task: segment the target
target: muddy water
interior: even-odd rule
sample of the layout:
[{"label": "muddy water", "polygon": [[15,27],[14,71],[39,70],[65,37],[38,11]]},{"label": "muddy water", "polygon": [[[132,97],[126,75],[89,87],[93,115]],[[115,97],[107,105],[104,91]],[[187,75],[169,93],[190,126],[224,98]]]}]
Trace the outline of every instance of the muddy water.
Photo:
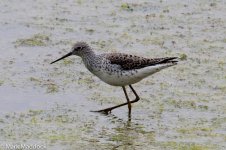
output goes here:
[{"label": "muddy water", "polygon": [[[128,1],[128,2],[80,0],[33,1],[23,0],[19,2],[15,0],[0,1],[0,52],[0,145],[0,149],[5,149],[6,144],[36,144],[43,145],[48,149],[168,149],[185,149],[189,150],[226,149],[226,110],[226,27],[226,6],[225,1],[206,1],[202,0],[196,1],[191,0],[187,1]],[[177,56],[182,59],[178,65],[160,72],[142,81],[134,86],[142,99],[133,106],[132,120],[128,122],[126,106],[114,111],[108,116],[95,113],[91,113],[90,110],[95,110],[122,103],[125,99],[121,88],[112,87],[102,82],[85,69],[80,58],[72,57],[58,63],[51,65],[49,63],[70,50],[72,44],[77,41],[85,41],[99,52],[119,52],[130,53],[150,57]]]}]

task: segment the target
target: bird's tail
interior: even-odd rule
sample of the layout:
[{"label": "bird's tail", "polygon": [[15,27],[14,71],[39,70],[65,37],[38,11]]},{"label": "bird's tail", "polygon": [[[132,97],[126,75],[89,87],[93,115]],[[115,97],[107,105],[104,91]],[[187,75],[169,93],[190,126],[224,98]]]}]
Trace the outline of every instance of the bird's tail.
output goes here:
[{"label": "bird's tail", "polygon": [[163,64],[170,63],[177,64],[178,60],[177,61],[178,57],[168,57],[164,58],[161,58],[163,59],[156,64]]}]

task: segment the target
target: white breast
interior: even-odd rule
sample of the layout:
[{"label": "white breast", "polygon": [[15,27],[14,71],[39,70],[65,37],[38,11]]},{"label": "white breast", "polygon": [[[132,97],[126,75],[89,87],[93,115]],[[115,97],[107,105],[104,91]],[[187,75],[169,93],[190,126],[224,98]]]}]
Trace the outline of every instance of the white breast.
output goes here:
[{"label": "white breast", "polygon": [[127,70],[123,71],[121,70],[113,72],[109,72],[108,70],[100,70],[92,73],[94,74],[103,81],[108,84],[115,86],[124,86],[133,84],[138,82],[146,77],[151,75],[163,69],[174,65],[173,63],[169,63],[167,64],[161,64],[153,66],[146,67],[139,69],[131,70]]}]

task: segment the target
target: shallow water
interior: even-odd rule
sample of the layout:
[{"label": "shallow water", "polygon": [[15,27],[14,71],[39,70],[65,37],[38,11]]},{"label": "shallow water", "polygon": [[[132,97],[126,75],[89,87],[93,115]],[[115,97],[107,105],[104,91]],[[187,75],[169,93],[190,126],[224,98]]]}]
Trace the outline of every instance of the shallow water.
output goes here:
[{"label": "shallow water", "polygon": [[[76,0],[36,1],[22,0],[19,4],[17,0],[0,1],[0,43],[1,47],[0,64],[0,149],[5,149],[5,144],[38,144],[43,145],[48,149],[168,149],[185,149],[189,150],[226,149],[226,73],[226,27],[226,5],[225,1],[192,1],[131,1],[126,2],[108,1]],[[90,110],[96,110],[121,103],[125,101],[121,88],[109,86],[104,83],[87,71],[83,65],[80,58],[74,56],[52,65],[48,64],[57,58],[70,51],[71,46],[74,42],[84,40],[99,52],[118,52],[131,53],[148,57],[177,56],[182,59],[178,65],[162,71],[134,85],[141,98],[139,102],[133,105],[131,122],[127,118],[127,106],[114,111],[109,116],[90,112]]]}]

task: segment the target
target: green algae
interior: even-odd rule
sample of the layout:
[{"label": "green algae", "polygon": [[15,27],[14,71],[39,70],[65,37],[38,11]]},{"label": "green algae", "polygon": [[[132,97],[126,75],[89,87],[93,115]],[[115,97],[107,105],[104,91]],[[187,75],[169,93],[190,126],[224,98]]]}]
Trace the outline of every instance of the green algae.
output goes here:
[{"label": "green algae", "polygon": [[46,88],[46,92],[49,93],[55,93],[59,92],[59,87],[58,85],[53,82],[55,81],[48,80],[44,80],[40,78],[32,77],[30,77],[29,80],[37,86],[44,87]]},{"label": "green algae", "polygon": [[37,118],[34,116],[32,117],[30,122],[33,124],[37,124]]},{"label": "green algae", "polygon": [[96,31],[93,29],[86,29],[86,32],[90,34],[92,34]]},{"label": "green algae", "polygon": [[[29,116],[34,116],[39,115],[43,113],[43,110],[32,110],[30,109],[28,113]],[[21,114],[21,117],[24,117],[24,114]]]},{"label": "green algae", "polygon": [[182,60],[187,60],[187,55],[185,54],[180,54],[179,59],[180,57],[180,60],[184,61]]},{"label": "green algae", "polygon": [[40,83],[41,81],[41,80],[34,77],[30,77],[30,81],[35,82],[36,82]]},{"label": "green algae", "polygon": [[198,132],[208,132],[208,133],[212,131],[212,129],[208,127],[207,128],[201,127],[195,127],[191,128],[183,128],[176,130],[179,132],[183,134],[196,134]]},{"label": "green algae", "polygon": [[211,147],[203,145],[195,144],[178,143],[175,142],[167,142],[160,144],[164,147],[162,148],[177,150],[210,150],[214,147],[211,146]]},{"label": "green algae", "polygon": [[47,46],[47,44],[50,40],[49,36],[42,34],[36,34],[31,37],[26,39],[18,39],[15,43],[15,45],[16,47],[21,46]]},{"label": "green algae", "polygon": [[195,101],[188,100],[190,101],[182,100],[184,101],[180,100],[176,100],[170,99],[172,100],[168,100],[167,103],[174,106],[174,107],[179,108],[185,108],[196,109],[197,107],[197,105]]},{"label": "green algae", "polygon": [[[225,44],[223,25],[225,18],[219,13],[224,13],[219,0],[216,4],[198,2],[195,8],[193,3],[188,3],[181,1],[169,2],[161,1],[124,3],[97,1],[92,4],[87,1],[78,0],[62,5],[58,3],[37,3],[28,1],[24,3],[34,3],[34,11],[31,18],[25,12],[29,10],[13,2],[3,7],[3,17],[12,10],[9,17],[16,15],[15,20],[2,18],[5,23],[2,27],[7,27],[6,33],[11,31],[2,44],[3,49],[10,50],[3,53],[1,60],[3,76],[8,76],[2,78],[1,90],[11,86],[25,91],[22,98],[15,94],[14,104],[20,103],[19,99],[24,99],[25,103],[34,103],[32,99],[25,96],[36,91],[45,91],[35,95],[40,101],[49,102],[56,102],[60,95],[62,103],[55,107],[52,103],[44,106],[45,110],[35,110],[25,111],[18,116],[18,112],[6,115],[0,119],[0,139],[22,142],[31,140],[38,141],[44,141],[50,149],[56,145],[63,149],[156,149],[167,150],[171,149],[190,150],[224,149],[226,139],[225,132],[225,102],[224,98],[226,77],[224,73],[225,63],[224,43]],[[102,108],[105,104],[110,105],[119,104],[126,101],[120,88],[112,87],[106,85],[83,69],[79,61],[71,59],[67,59],[58,64],[49,66],[49,62],[63,50],[68,50],[73,43],[82,39],[100,51],[111,52],[116,48],[118,52],[135,53],[148,57],[171,56],[179,56],[181,63],[174,67],[169,68],[142,81],[134,86],[141,99],[138,103],[133,104],[131,123],[126,125],[127,117],[127,107],[116,110],[109,115],[104,115],[88,112],[97,108]],[[38,33],[52,33],[51,39],[34,36]],[[16,34],[23,31],[24,41],[20,41],[21,37]],[[13,39],[18,39],[17,43],[6,43]],[[8,48],[18,44],[18,49],[14,50]],[[20,28],[12,31],[10,25]],[[77,92],[83,94],[85,98],[78,97]],[[16,12],[20,9],[19,20]],[[17,9],[7,9],[15,5]],[[9,91],[7,97],[15,93]],[[31,32],[27,33],[27,28],[31,28]],[[37,49],[38,46],[46,46],[41,49]],[[24,14],[26,20],[20,18]],[[90,9],[85,14],[84,9]],[[213,16],[217,12],[218,18]],[[133,95],[127,91],[133,99]],[[25,51],[29,49],[32,53]],[[0,105],[5,105],[4,101]],[[11,102],[7,99],[6,103]]]},{"label": "green algae", "polygon": [[226,38],[222,40],[224,41],[222,42],[226,43]]},{"label": "green algae", "polygon": [[74,64],[74,61],[68,59],[64,59],[63,62],[64,65],[69,65]]},{"label": "green algae", "polygon": [[0,86],[4,84],[4,81],[0,80]]},{"label": "green algae", "polygon": [[128,3],[125,3],[121,4],[121,9],[124,10],[129,11],[133,11],[133,7],[132,9],[131,7]]}]

